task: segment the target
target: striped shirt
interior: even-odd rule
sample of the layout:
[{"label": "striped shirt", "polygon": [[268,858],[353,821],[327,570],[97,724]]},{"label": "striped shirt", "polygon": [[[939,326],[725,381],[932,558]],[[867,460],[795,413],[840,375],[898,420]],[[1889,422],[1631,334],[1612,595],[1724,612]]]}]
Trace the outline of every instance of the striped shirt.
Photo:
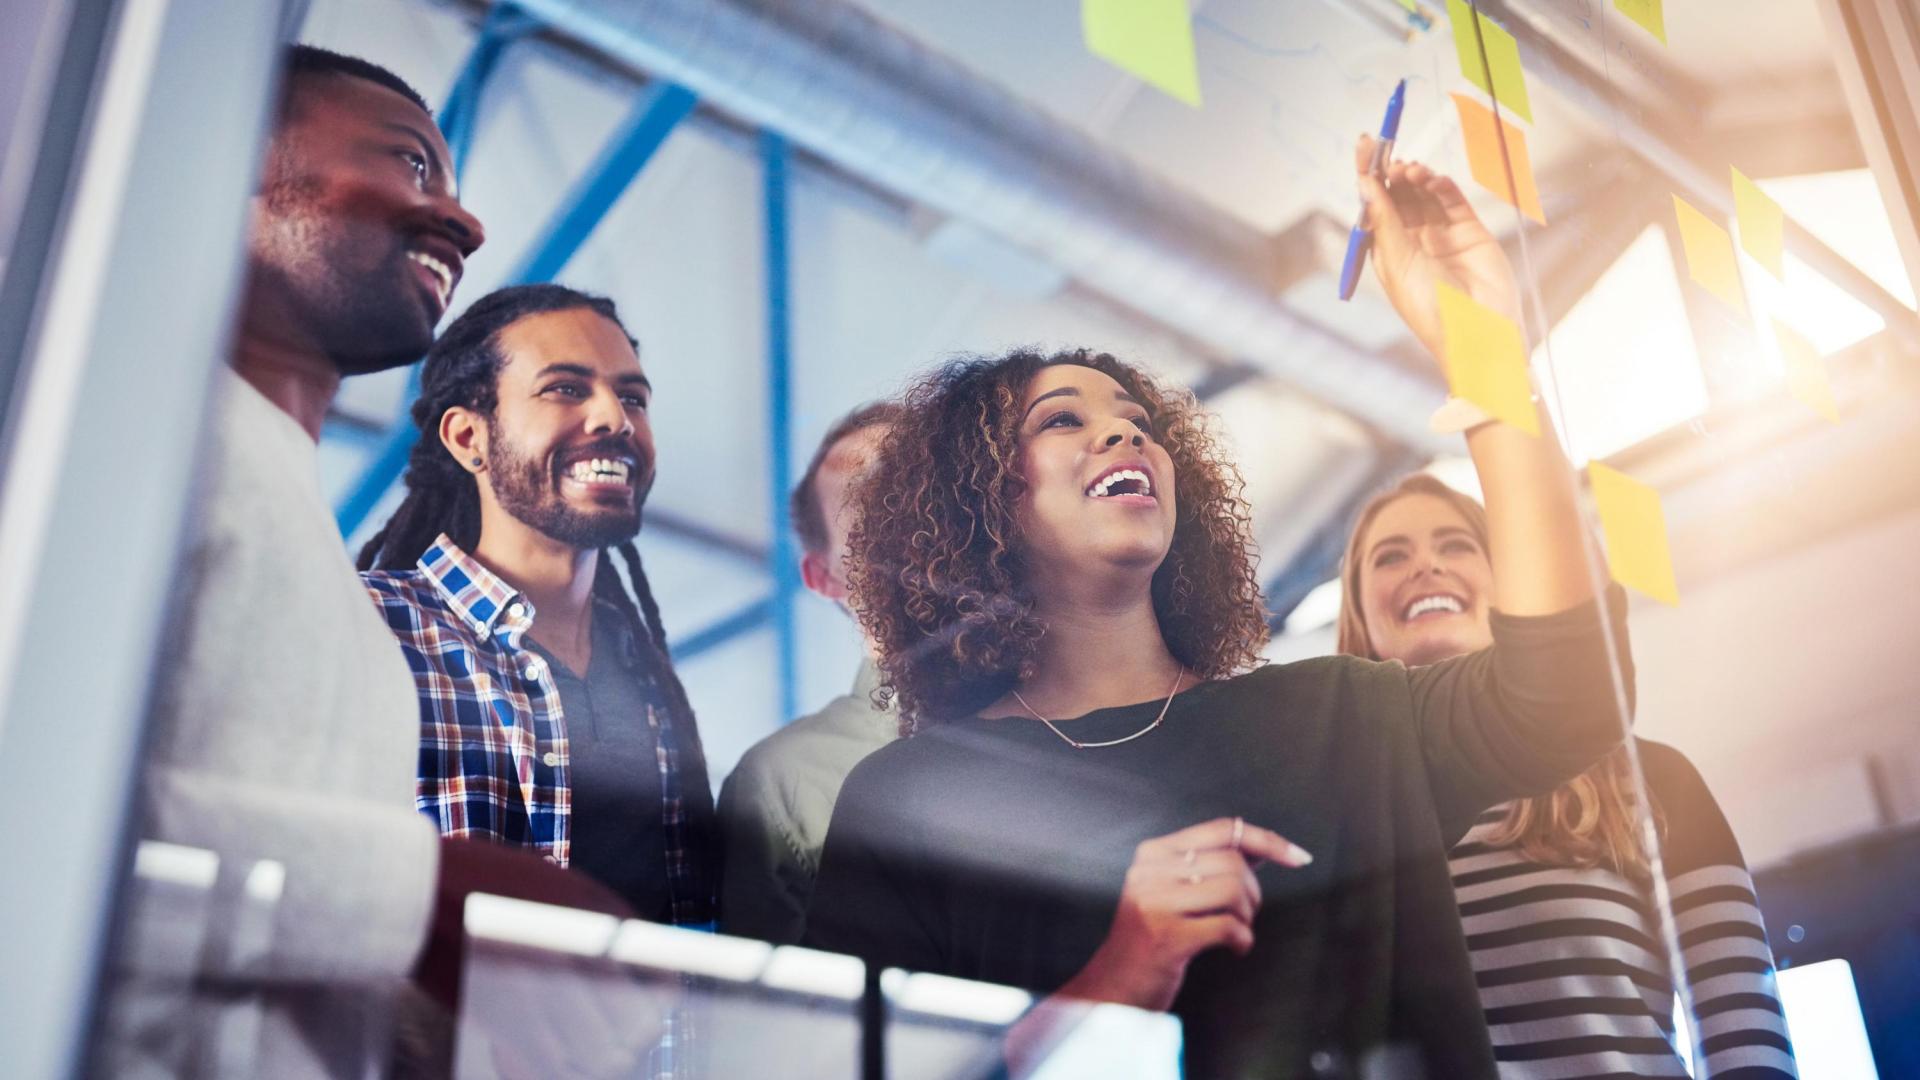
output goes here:
[{"label": "striped shirt", "polygon": [[[360,577],[400,644],[415,680],[421,723],[415,806],[449,836],[477,836],[538,851],[560,867],[570,865],[572,795],[566,718],[552,669],[526,638],[535,618],[531,601],[442,534],[411,570],[365,572]],[[645,721],[654,733],[666,853],[665,867],[673,924],[708,926],[716,916],[717,845],[710,788],[697,730],[678,731],[670,710],[660,706],[659,680],[672,677],[667,661],[643,634],[628,633],[624,642],[649,680]]]},{"label": "striped shirt", "polygon": [[[1564,1080],[1598,1077],[1687,1077],[1673,1028],[1675,994],[1651,900],[1642,888],[1606,867],[1581,869],[1538,865],[1512,849],[1485,843],[1507,810],[1505,804],[1484,814],[1448,856],[1475,976],[1503,1080]],[[1774,1080],[1798,1076],[1776,987],[1773,961],[1750,876],[1725,820],[1697,772],[1677,750],[1640,739],[1639,752],[1650,791],[1665,816],[1663,856],[1706,1063],[1703,1075],[1720,1080]]]}]

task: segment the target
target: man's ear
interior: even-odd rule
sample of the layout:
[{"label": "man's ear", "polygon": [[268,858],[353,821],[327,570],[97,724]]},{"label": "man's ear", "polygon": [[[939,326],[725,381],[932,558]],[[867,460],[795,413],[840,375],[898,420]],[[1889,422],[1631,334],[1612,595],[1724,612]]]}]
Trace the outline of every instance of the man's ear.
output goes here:
[{"label": "man's ear", "polygon": [[484,471],[488,453],[487,441],[489,432],[485,420],[476,412],[463,406],[452,406],[443,413],[439,426],[439,436],[442,443],[460,467],[474,474]]},{"label": "man's ear", "polygon": [[800,562],[803,582],[809,590],[831,601],[844,601],[848,594],[847,588],[830,573],[826,556],[817,552],[806,552]]}]

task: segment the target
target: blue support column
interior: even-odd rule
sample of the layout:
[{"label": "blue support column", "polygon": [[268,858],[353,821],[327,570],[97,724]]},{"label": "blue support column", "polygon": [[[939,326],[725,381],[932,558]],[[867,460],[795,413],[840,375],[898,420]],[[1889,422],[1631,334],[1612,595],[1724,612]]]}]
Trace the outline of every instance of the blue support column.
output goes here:
[{"label": "blue support column", "polygon": [[[551,281],[579,249],[678,124],[691,112],[698,100],[689,90],[672,83],[650,83],[632,112],[559,207],[552,219],[509,278],[509,284]],[[343,537],[355,532],[403,471],[418,433],[404,413],[396,421],[383,446],[336,508],[336,522]],[[418,392],[418,368],[416,364],[407,395],[409,405]]]},{"label": "blue support column", "polygon": [[760,141],[763,170],[767,336],[769,473],[770,519],[773,532],[769,568],[773,578],[771,614],[777,639],[777,669],[780,723],[790,720],[796,712],[797,647],[794,602],[801,585],[787,507],[787,487],[791,478],[791,353],[788,194],[789,149],[786,140],[775,132],[762,132]]}]

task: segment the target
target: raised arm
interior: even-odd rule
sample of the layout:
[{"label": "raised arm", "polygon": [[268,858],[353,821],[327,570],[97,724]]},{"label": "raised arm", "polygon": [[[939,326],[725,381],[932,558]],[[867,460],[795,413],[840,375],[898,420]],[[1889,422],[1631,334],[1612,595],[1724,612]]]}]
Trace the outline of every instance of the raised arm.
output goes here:
[{"label": "raised arm", "polygon": [[[1465,292],[1476,301],[1522,323],[1515,274],[1500,245],[1471,208],[1456,183],[1416,162],[1393,162],[1383,182],[1366,171],[1372,140],[1363,136],[1357,154],[1358,179],[1374,234],[1374,265],[1380,283],[1399,314],[1434,359],[1444,369],[1444,348],[1436,287],[1441,280]],[[1512,616],[1546,615],[1571,609],[1594,598],[1583,556],[1582,529],[1571,472],[1545,410],[1536,403],[1541,434],[1536,437],[1504,423],[1485,423],[1470,430],[1465,438],[1485,495],[1497,610]]]}]

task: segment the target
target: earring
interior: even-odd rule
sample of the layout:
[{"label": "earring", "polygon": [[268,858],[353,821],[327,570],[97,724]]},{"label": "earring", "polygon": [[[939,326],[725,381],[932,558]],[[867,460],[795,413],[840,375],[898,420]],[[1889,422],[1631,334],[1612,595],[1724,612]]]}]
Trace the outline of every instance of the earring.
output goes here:
[{"label": "earring", "polygon": [[483,458],[476,456],[470,459],[471,465],[477,468],[483,465]]}]

